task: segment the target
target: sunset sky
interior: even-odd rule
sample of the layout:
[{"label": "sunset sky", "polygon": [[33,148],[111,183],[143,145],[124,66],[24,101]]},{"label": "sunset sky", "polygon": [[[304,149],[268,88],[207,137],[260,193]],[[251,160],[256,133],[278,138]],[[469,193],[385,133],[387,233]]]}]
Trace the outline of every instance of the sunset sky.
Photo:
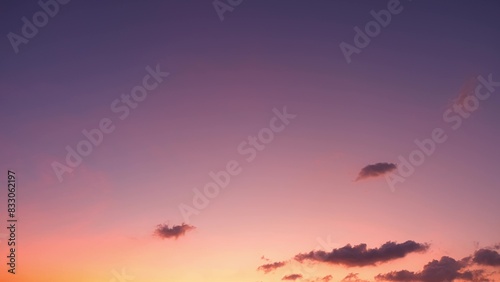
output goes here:
[{"label": "sunset sky", "polygon": [[[309,282],[424,281],[500,281],[500,182],[499,178],[500,140],[500,2],[492,0],[476,1],[471,0],[283,1],[220,0],[212,1],[96,1],[60,0],[22,1],[6,0],[1,4],[0,93],[0,169],[4,178],[0,196],[0,281],[101,282],[247,282],[296,281]],[[8,273],[7,170],[16,172],[16,274]],[[25,23],[46,19],[46,23],[34,32]],[[365,35],[369,24],[380,27],[375,36]],[[383,26],[373,17],[380,14]],[[45,8],[53,14],[44,18]]]}]

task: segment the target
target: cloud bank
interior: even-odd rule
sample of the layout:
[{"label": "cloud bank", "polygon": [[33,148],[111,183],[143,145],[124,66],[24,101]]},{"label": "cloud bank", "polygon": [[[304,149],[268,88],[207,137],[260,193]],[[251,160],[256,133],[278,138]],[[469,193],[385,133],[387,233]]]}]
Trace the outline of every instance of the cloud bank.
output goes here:
[{"label": "cloud bank", "polygon": [[450,257],[444,256],[439,260],[434,260],[425,265],[422,271],[418,272],[414,272],[406,270],[395,271],[384,274],[380,274],[375,277],[376,280],[381,281],[413,281],[430,282],[453,281],[457,279],[468,281],[489,281],[484,275],[484,270],[464,270],[468,266],[467,259],[458,261]]}]

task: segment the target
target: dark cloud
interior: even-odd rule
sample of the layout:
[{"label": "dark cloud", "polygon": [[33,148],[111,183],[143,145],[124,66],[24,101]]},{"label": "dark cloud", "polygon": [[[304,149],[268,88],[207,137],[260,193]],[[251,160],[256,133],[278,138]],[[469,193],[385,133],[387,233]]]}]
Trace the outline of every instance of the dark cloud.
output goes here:
[{"label": "dark cloud", "polygon": [[335,264],[344,265],[349,267],[374,265],[396,259],[405,257],[407,254],[415,252],[423,252],[427,251],[429,247],[428,244],[421,244],[410,240],[403,243],[388,242],[384,244],[379,248],[367,249],[367,244],[361,244],[353,246],[347,245],[341,248],[334,249],[330,252],[320,251],[312,251],[308,253],[299,254],[295,256],[295,260],[302,262],[305,260]]},{"label": "dark cloud", "polygon": [[301,274],[289,274],[291,275],[287,275],[282,278],[282,280],[295,280],[299,279],[303,277]]},{"label": "dark cloud", "polygon": [[468,265],[467,261],[465,260],[458,261],[450,257],[444,256],[439,260],[434,260],[425,265],[421,272],[414,272],[406,270],[389,272],[389,273],[376,275],[375,279],[381,281],[410,281],[433,282],[453,281],[456,279],[461,279],[467,281],[490,281],[485,278],[482,270],[476,270],[472,271],[468,270],[464,270]]},{"label": "dark cloud", "polygon": [[497,251],[488,249],[480,249],[474,253],[472,261],[477,264],[481,265],[492,266],[500,266],[500,255]]},{"label": "dark cloud", "polygon": [[180,224],[182,225],[172,225],[172,227],[170,227],[166,224],[162,224],[158,225],[154,232],[154,234],[163,239],[167,239],[174,238],[176,239],[181,236],[184,236],[186,232],[196,228],[195,227],[184,223]]},{"label": "dark cloud", "polygon": [[286,262],[282,261],[283,262],[276,262],[262,265],[258,267],[258,270],[262,270],[264,273],[268,273],[278,268],[282,267],[286,265]]},{"label": "dark cloud", "polygon": [[396,169],[396,164],[390,163],[377,163],[375,164],[366,166],[360,171],[356,181],[372,177],[375,177],[383,175],[392,171]]}]

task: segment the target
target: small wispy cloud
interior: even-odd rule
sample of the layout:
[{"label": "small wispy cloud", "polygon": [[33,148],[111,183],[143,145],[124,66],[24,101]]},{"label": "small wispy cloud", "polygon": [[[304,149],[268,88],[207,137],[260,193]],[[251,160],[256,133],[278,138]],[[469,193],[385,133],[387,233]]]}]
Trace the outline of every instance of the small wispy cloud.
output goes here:
[{"label": "small wispy cloud", "polygon": [[282,267],[286,265],[286,262],[284,261],[280,262],[276,262],[262,265],[258,267],[258,270],[260,270],[264,272],[264,273],[268,273],[278,268]]},{"label": "small wispy cloud", "polygon": [[452,105],[450,106],[457,105],[464,106],[466,98],[467,98],[474,95],[475,91],[475,89],[479,83],[477,79],[478,74],[473,76],[469,77],[465,82],[456,98],[452,100]]},{"label": "small wispy cloud", "polygon": [[356,180],[354,181],[356,181],[372,177],[377,177],[385,174],[391,172],[397,168],[395,163],[388,163],[384,162],[386,163],[378,163],[370,165],[368,165],[361,169]]},{"label": "small wispy cloud", "polygon": [[303,281],[308,282],[330,282],[333,278],[333,276],[331,275],[327,275],[323,277],[310,278],[308,279],[303,279]]},{"label": "small wispy cloud", "polygon": [[180,225],[174,225],[170,226],[166,224],[161,224],[157,225],[157,227],[154,232],[154,236],[155,235],[163,239],[169,239],[173,238],[176,239],[181,236],[184,236],[186,232],[187,232],[196,228],[196,227],[183,223]]},{"label": "small wispy cloud", "polygon": [[301,274],[289,274],[291,275],[287,275],[282,278],[282,280],[295,280],[299,279],[303,277]]}]

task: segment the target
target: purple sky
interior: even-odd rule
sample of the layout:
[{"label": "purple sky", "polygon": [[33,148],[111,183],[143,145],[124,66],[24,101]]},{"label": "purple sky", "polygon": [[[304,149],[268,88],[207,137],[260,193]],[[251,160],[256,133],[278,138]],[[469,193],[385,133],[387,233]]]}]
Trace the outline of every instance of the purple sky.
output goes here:
[{"label": "purple sky", "polygon": [[[373,18],[369,11],[387,9],[388,1],[244,1],[220,19],[211,1],[72,1],[59,7],[58,13],[16,52],[6,36],[11,32],[22,35],[22,16],[30,19],[41,9],[37,1],[7,1],[3,5],[0,28],[5,36],[0,46],[1,134],[0,168],[15,170],[19,180],[18,215],[23,224],[19,232],[19,273],[13,281],[31,281],[37,275],[56,282],[81,277],[82,281],[109,281],[113,269],[129,268],[138,281],[278,281],[286,275],[301,274],[306,282],[318,278],[294,266],[266,274],[256,269],[270,258],[270,262],[285,261],[316,248],[316,239],[331,236],[335,244],[327,250],[366,243],[371,250],[391,240],[402,244],[408,240],[431,245],[427,251],[378,265],[349,269],[335,262],[319,262],[315,273],[334,276],[332,281],[340,281],[350,273],[358,273],[361,279],[372,281],[376,275],[407,268],[424,281],[425,265],[446,255],[458,261],[476,253],[475,245],[492,251],[499,242],[500,183],[498,179],[500,102],[498,86],[455,131],[443,115],[461,97],[468,97],[480,83],[478,76],[500,82],[500,4],[495,1],[400,1],[401,13],[391,15],[391,22],[347,63],[339,45],[343,42],[354,45],[355,26],[363,28]],[[109,118],[115,127],[72,173],[65,173],[60,183],[52,167],[53,162],[65,163],[66,145],[74,148],[84,137],[80,131],[97,128],[102,118]],[[201,189],[212,180],[208,173],[222,170],[234,159],[242,169],[209,205],[188,219],[191,228],[180,225],[187,220],[178,207],[182,204],[192,205],[193,188]],[[399,156],[408,157],[417,147],[413,141],[431,138],[434,128],[441,128],[448,138],[404,181],[391,190],[386,178],[401,167]],[[142,83],[149,66],[169,73],[123,121],[111,108],[112,102]],[[249,162],[237,147],[249,137],[257,135],[284,107],[295,117]],[[485,266],[485,276],[499,267],[469,263],[460,273]],[[378,167],[380,175],[356,180],[362,168],[365,172]],[[0,236],[0,255],[8,252],[6,244]],[[6,209],[5,188],[0,195],[2,211]],[[66,273],[56,273],[56,264],[67,267]],[[152,236],[159,224],[164,238]],[[2,265],[0,278],[12,279]],[[74,261],[68,262],[69,250],[74,250]],[[91,256],[99,249],[99,260]]]}]

